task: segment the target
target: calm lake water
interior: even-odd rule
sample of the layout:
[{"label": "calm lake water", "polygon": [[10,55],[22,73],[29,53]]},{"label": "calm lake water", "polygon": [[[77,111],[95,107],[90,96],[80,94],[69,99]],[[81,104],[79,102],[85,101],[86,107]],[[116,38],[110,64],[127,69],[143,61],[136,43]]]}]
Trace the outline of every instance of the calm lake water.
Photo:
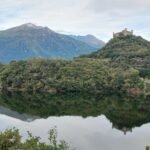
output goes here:
[{"label": "calm lake water", "polygon": [[[59,103],[57,104],[61,106],[63,116],[59,115],[47,117],[48,113],[54,113],[54,111],[50,112],[47,110],[46,116],[42,117],[37,113],[42,110],[36,110],[36,106],[33,107],[35,110],[24,112],[20,112],[25,106],[21,108],[18,102],[19,99],[21,101],[22,94],[21,97],[12,95],[7,97],[7,93],[0,98],[0,130],[3,131],[6,129],[15,127],[19,129],[24,138],[28,137],[26,131],[30,131],[33,135],[42,137],[42,141],[46,141],[48,135],[48,131],[56,125],[58,132],[58,138],[66,141],[70,144],[72,148],[79,150],[144,150],[145,146],[150,143],[150,117],[149,112],[144,110],[149,109],[148,104],[144,104],[140,102],[133,102],[129,109],[126,108],[130,102],[124,101],[120,103],[112,98],[111,99],[105,99],[97,103],[97,100],[93,100],[92,104],[88,104],[83,101],[84,98],[79,98],[81,102],[80,104],[75,103],[75,110],[77,109],[79,112],[73,111],[72,105],[68,104],[67,100],[67,108],[63,102],[63,106]],[[84,104],[86,111],[80,111],[84,108],[80,105]],[[76,116],[74,115],[79,113],[84,114]],[[17,109],[17,105],[19,109],[19,112],[13,109]],[[12,105],[12,100],[14,105],[16,102],[16,106]],[[95,114],[95,110],[100,114]],[[27,112],[33,112],[33,115]],[[71,111],[68,107],[71,106]],[[59,110],[56,107],[57,113]],[[77,108],[81,106],[82,109]],[[58,99],[61,100],[60,96]],[[7,102],[10,100],[11,103]],[[65,115],[70,113],[70,115]],[[14,101],[15,98],[17,101]],[[50,106],[46,107],[51,108]],[[132,108],[131,106],[135,106]],[[26,101],[29,97],[27,99],[25,98]]]}]

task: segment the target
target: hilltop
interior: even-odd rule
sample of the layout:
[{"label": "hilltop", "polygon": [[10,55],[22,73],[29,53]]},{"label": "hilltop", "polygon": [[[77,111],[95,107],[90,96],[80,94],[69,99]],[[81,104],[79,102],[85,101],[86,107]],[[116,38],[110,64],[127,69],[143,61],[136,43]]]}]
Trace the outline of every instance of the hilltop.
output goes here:
[{"label": "hilltop", "polygon": [[142,66],[149,66],[150,64],[150,42],[146,40],[139,36],[131,35],[127,35],[129,36],[120,36],[112,39],[107,43],[105,47],[100,50],[96,51],[86,57],[94,58],[98,59],[107,58],[111,59],[113,63],[117,63],[119,65],[123,64],[123,65],[127,64],[126,65],[137,67]]}]

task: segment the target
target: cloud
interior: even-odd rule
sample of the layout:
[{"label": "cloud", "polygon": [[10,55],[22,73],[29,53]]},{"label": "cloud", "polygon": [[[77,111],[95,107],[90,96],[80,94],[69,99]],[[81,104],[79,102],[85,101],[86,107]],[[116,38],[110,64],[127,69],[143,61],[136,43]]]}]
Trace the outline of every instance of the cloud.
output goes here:
[{"label": "cloud", "polygon": [[95,0],[91,0],[89,4],[89,7],[90,9],[93,8],[93,10],[98,12],[107,11],[112,11],[119,10],[127,12],[130,11],[140,10],[145,9],[143,10],[148,9],[149,9],[150,3],[150,1],[148,0],[105,0],[101,1]]},{"label": "cloud", "polygon": [[47,26],[52,29],[58,31],[62,31],[67,33],[86,34],[93,34],[97,36],[102,39],[107,40],[112,36],[113,31],[117,32],[123,28],[127,27],[135,30],[137,34],[140,34],[147,38],[150,38],[148,32],[150,29],[149,25],[150,23],[150,15],[149,17],[150,9],[150,0],[54,0],[22,0],[6,0],[4,1],[0,1],[0,29],[4,29],[25,23],[30,22],[43,26]]}]

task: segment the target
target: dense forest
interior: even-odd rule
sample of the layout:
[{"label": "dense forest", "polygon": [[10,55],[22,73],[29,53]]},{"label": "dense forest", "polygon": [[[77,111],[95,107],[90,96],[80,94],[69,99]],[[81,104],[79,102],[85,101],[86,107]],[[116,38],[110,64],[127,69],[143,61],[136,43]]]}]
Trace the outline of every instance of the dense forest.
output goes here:
[{"label": "dense forest", "polygon": [[45,92],[52,93],[82,92],[96,94],[108,94],[117,93],[121,94],[124,93],[133,96],[148,95],[150,91],[150,42],[147,41],[140,37],[132,36],[121,36],[123,37],[114,38],[109,41],[103,49],[93,53],[89,55],[82,56],[71,60],[51,59],[43,59],[41,58],[24,61],[13,61],[9,64],[5,65],[1,64],[0,67],[0,81],[1,89],[11,90],[18,91],[41,91]]}]

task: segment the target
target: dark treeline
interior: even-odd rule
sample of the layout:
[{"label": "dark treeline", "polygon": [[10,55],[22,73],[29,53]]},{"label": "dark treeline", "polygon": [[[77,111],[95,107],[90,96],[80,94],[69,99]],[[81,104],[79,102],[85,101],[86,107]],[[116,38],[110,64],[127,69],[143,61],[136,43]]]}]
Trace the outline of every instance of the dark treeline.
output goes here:
[{"label": "dark treeline", "polygon": [[26,61],[12,62],[7,65],[2,65],[0,71],[0,76],[1,88],[9,90],[24,91],[43,91],[51,93],[55,93],[78,92],[83,92],[94,93],[107,94],[116,92],[119,93],[127,93],[133,95],[140,95],[144,93],[147,89],[146,88],[145,83],[148,79],[144,80],[139,74],[139,71],[133,67],[125,69],[119,67],[113,68],[108,66],[107,64],[110,60],[100,59],[99,60],[95,59],[84,58],[82,59],[76,59],[71,61],[59,60],[31,59],[33,60]]}]

